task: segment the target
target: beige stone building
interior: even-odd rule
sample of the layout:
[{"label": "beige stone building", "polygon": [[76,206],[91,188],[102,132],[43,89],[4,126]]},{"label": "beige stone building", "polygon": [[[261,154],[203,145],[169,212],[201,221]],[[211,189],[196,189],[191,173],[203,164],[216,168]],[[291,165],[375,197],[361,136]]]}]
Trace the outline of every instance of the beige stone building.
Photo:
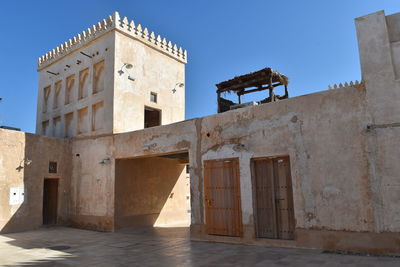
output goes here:
[{"label": "beige stone building", "polygon": [[38,64],[39,82],[36,133],[44,135],[64,138],[125,132],[142,129],[148,127],[167,124],[183,120],[185,112],[184,67],[186,63],[186,51],[169,42],[140,25],[135,25],[134,21],[129,22],[125,16],[122,20],[117,12],[111,16],[70,39],[40,58]]},{"label": "beige stone building", "polygon": [[[46,223],[109,231],[115,231],[125,227],[190,225],[192,239],[289,247],[300,247],[378,253],[400,254],[400,167],[398,163],[400,156],[400,83],[400,13],[387,16],[381,11],[355,19],[356,25],[363,82],[335,86],[329,90],[254,106],[245,107],[201,118],[184,121],[184,69],[187,53],[128,20],[115,14],[40,58],[38,69],[40,77],[36,135],[0,129],[0,232],[20,231],[37,228]],[[159,113],[161,126],[146,125],[146,111]]]}]

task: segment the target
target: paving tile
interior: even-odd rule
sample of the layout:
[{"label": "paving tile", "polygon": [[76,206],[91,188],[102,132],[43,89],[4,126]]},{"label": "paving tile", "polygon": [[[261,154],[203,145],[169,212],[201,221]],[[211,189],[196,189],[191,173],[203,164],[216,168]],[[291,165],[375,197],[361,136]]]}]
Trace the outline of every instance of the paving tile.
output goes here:
[{"label": "paving tile", "polygon": [[[288,266],[321,266],[325,267],[348,266],[363,266],[367,267],[378,266],[400,266],[400,258],[388,257],[378,257],[324,253],[319,250],[302,249],[275,248],[250,245],[246,245],[200,242],[189,240],[189,230],[185,228],[145,228],[127,229],[114,233],[107,233],[60,227],[53,227],[34,231],[4,235],[0,235],[0,266],[88,266],[161,266],[165,267],[172,266]],[[64,250],[51,249],[49,247],[64,248]]]}]

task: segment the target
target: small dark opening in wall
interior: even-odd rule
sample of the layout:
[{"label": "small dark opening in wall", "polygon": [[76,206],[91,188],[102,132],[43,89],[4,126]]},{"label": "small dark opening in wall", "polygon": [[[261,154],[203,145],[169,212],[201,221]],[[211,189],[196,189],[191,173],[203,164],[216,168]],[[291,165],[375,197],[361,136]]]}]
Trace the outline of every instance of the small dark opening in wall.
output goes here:
[{"label": "small dark opening in wall", "polygon": [[150,101],[156,103],[157,103],[157,93],[151,92],[150,95]]},{"label": "small dark opening in wall", "polygon": [[144,128],[147,128],[161,125],[161,111],[159,110],[147,107],[145,107],[144,122]]},{"label": "small dark opening in wall", "polygon": [[190,172],[190,166],[188,165],[186,165],[186,173],[189,174]]},{"label": "small dark opening in wall", "polygon": [[49,162],[49,173],[57,173],[57,162],[51,162],[53,161]]}]

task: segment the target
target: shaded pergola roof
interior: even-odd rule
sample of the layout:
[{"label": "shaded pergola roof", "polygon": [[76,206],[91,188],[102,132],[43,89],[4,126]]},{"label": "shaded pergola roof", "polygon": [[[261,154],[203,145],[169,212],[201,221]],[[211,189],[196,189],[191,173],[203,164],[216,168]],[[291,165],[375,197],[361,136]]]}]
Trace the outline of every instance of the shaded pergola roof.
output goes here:
[{"label": "shaded pergola roof", "polygon": [[284,75],[272,69],[267,67],[258,71],[243,75],[235,77],[229,80],[216,84],[217,89],[217,93],[228,92],[236,92],[244,90],[245,88],[254,87],[262,87],[262,85],[269,84],[271,83],[273,87],[281,85],[288,85],[288,78]]},{"label": "shaded pergola roof", "polygon": [[[289,97],[288,88],[288,77],[268,67],[266,67],[258,71],[235,77],[229,80],[216,84],[217,91],[218,112],[224,112],[233,109],[239,108],[248,105],[261,104],[281,100]],[[254,102],[254,101],[242,104],[241,97],[247,94],[264,90],[268,90],[269,92],[268,96],[260,101]],[[238,99],[238,104],[221,96],[222,93],[233,93],[237,95]],[[283,95],[275,95],[274,88],[279,86],[284,86],[285,94]]]}]

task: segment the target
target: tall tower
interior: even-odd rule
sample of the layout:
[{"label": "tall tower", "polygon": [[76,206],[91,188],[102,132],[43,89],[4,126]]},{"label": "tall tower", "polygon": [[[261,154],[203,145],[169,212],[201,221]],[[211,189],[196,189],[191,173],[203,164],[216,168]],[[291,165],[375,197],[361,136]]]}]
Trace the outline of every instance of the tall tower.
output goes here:
[{"label": "tall tower", "polygon": [[399,126],[400,118],[400,13],[385,15],[384,11],[380,11],[357,18],[355,22],[356,26],[362,76],[366,86],[366,110],[370,120],[365,143],[369,169],[369,186],[373,192],[372,199],[373,216],[375,232],[381,232],[400,231],[400,223],[398,219],[394,220],[400,213],[400,206],[392,204],[398,202],[399,196],[399,174],[397,169],[400,152],[398,148],[400,141],[400,130]]},{"label": "tall tower", "polygon": [[362,78],[365,82],[367,88],[371,88],[366,93],[367,101],[372,119],[372,123],[381,124],[391,123],[400,121],[400,83],[400,13],[396,13],[391,15],[386,16],[383,10],[355,19],[357,34]]},{"label": "tall tower", "polygon": [[183,120],[185,112],[185,67],[188,53],[165,39],[136,24],[125,17],[121,19],[117,11],[113,15],[101,21],[39,58],[38,62],[39,84],[37,112],[36,133],[51,136],[65,138],[132,131],[154,126],[167,124]]}]

